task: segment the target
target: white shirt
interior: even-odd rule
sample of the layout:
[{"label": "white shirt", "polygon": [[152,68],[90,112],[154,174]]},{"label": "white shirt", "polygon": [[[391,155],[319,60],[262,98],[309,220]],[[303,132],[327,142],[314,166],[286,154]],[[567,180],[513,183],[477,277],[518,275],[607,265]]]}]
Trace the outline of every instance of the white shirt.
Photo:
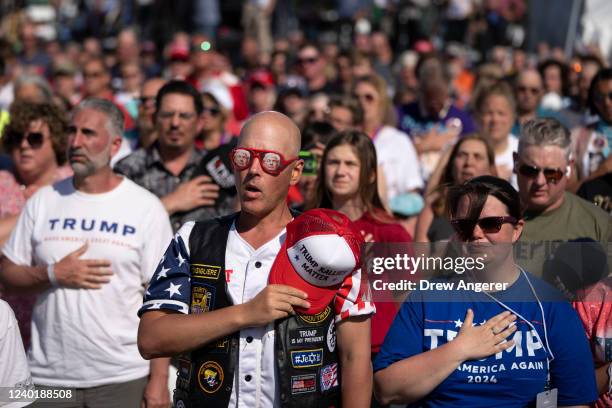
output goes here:
[{"label": "white shirt", "polygon": [[393,127],[389,126],[384,126],[375,135],[373,141],[376,150],[378,165],[382,166],[386,180],[388,201],[400,194],[422,188],[423,184],[418,156],[413,144],[408,135]]},{"label": "white shirt", "polygon": [[0,387],[5,388],[2,392],[4,402],[0,400],[0,407],[5,408],[14,408],[26,406],[32,404],[29,402],[15,402],[11,403],[6,400],[8,396],[8,392],[7,388],[24,390],[30,388],[32,384],[32,380],[19,329],[14,313],[8,303],[0,299]]},{"label": "white shirt", "polygon": [[[234,378],[229,407],[260,408],[280,407],[279,388],[276,368],[274,324],[268,324],[267,326],[247,328],[240,331],[239,356]],[[286,231],[282,231],[275,237],[257,249],[252,248],[239,234],[233,224],[228,235],[225,257],[225,268],[228,294],[233,304],[241,304],[250,301],[267,286],[270,269],[285,239]],[[152,279],[141,313],[151,310],[167,309],[186,314],[189,310],[189,304],[191,292],[189,261],[189,238],[195,222],[188,222],[179,230],[169,246]],[[371,292],[361,293],[361,271],[357,270],[345,279],[335,298],[334,305],[337,322],[350,317],[375,313],[374,305],[369,298]]]},{"label": "white shirt", "polygon": [[114,276],[99,290],[51,288],[39,295],[32,316],[32,346],[28,357],[35,384],[65,386],[85,388],[129,381],[147,376],[149,372],[149,363],[140,356],[137,346],[138,311],[141,305],[145,287],[154,271],[165,244],[172,236],[168,215],[158,198],[126,178],[110,192],[99,194],[86,194],[74,189],[72,178],[68,178],[53,185],[41,188],[27,203],[3,251],[5,256],[17,265],[36,266],[54,264],[89,240],[89,247],[81,259],[109,259]]},{"label": "white shirt", "polygon": [[[517,137],[511,134],[508,137],[508,144],[506,149],[503,153],[495,155],[495,163],[496,167],[505,167],[511,170],[514,168],[514,162],[513,153],[518,151],[518,144],[519,142]],[[511,177],[508,181],[511,183],[514,188],[518,190],[517,176],[513,172]]]}]

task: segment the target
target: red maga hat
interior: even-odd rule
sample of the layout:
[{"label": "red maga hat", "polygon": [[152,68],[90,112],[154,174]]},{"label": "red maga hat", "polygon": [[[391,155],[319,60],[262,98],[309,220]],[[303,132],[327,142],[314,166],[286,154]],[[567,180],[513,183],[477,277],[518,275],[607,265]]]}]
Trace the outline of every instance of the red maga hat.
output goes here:
[{"label": "red maga hat", "polygon": [[271,268],[269,279],[269,284],[284,284],[301,290],[309,294],[307,299],[311,306],[307,310],[296,308],[297,313],[313,315],[323,311],[331,302],[346,277],[360,266],[360,253],[361,245],[364,241],[360,233],[346,216],[336,211],[325,209],[312,209],[297,217],[286,226],[286,238]]}]

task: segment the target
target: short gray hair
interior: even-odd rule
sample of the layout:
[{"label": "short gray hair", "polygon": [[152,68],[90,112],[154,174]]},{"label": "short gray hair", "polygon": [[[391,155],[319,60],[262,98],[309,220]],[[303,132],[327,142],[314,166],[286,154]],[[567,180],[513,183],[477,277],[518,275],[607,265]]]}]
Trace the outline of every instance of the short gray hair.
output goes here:
[{"label": "short gray hair", "polygon": [[79,103],[72,111],[72,117],[74,118],[79,111],[86,109],[92,109],[105,114],[107,119],[106,124],[107,131],[113,136],[118,137],[122,137],[124,129],[124,116],[121,110],[112,102],[106,99],[90,97]]},{"label": "short gray hair", "polygon": [[40,94],[45,102],[51,102],[53,93],[49,84],[44,78],[38,75],[32,74],[23,74],[16,79],[14,83],[14,93],[16,94],[19,88],[26,85],[33,85],[39,90]]},{"label": "short gray hair", "polygon": [[570,133],[566,127],[562,125],[559,121],[553,118],[537,118],[525,122],[521,127],[518,149],[519,156],[521,156],[523,150],[529,146],[556,146],[564,150],[566,159],[569,161],[571,157],[571,140]]}]

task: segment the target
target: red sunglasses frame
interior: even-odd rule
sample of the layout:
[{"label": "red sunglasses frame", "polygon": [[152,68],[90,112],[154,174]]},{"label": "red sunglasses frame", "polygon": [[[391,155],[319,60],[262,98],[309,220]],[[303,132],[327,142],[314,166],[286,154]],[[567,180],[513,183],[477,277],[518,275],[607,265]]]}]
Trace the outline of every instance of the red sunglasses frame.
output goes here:
[{"label": "red sunglasses frame", "polygon": [[[236,169],[240,171],[247,169],[251,166],[255,158],[259,159],[261,166],[262,170],[268,174],[273,175],[278,175],[283,171],[291,164],[299,159],[299,157],[294,158],[286,160],[282,154],[276,151],[270,150],[266,150],[242,147],[235,147],[230,152],[230,161],[234,167]],[[279,169],[275,171],[272,171],[266,168],[263,164],[263,158],[266,153],[270,153],[277,154],[281,160]],[[251,154],[248,163],[243,166],[239,166],[235,163],[234,158],[234,153],[239,150],[246,150]]]}]

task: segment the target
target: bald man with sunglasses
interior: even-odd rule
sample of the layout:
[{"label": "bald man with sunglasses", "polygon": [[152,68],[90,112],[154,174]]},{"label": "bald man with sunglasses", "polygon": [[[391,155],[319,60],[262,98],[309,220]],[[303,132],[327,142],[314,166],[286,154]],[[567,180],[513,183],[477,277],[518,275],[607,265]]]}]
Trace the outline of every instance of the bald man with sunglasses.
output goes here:
[{"label": "bald man with sunglasses", "polygon": [[[277,112],[263,112],[254,116],[244,125],[236,147],[230,152],[241,209],[239,213],[214,220],[185,223],[171,242],[155,273],[140,312],[139,349],[146,359],[181,354],[177,387],[174,397],[175,406],[186,408],[199,406],[216,407],[238,406],[259,407],[369,407],[372,390],[372,375],[370,359],[370,316],[375,310],[366,285],[361,285],[361,273],[358,269],[346,277],[324,317],[317,315],[299,317],[311,319],[312,328],[303,332],[290,331],[301,344],[318,344],[338,357],[338,362],[327,366],[325,361],[315,361],[311,367],[321,366],[319,376],[304,370],[304,375],[282,376],[288,366],[275,344],[278,340],[284,345],[287,340],[276,334],[283,324],[297,319],[293,308],[310,308],[307,293],[289,286],[268,284],[268,276],[286,235],[285,227],[294,218],[287,205],[288,189],[299,181],[304,163],[298,157],[301,136],[299,130],[288,117]],[[298,351],[299,360],[292,360],[291,367],[298,368],[306,352],[324,352],[321,348]],[[316,325],[331,318],[334,322],[325,330]]]},{"label": "bald man with sunglasses", "polygon": [[558,284],[566,277],[554,275],[562,272],[549,270],[550,262],[544,263],[563,241],[584,241],[599,242],[606,251],[612,238],[612,218],[602,210],[566,190],[573,166],[573,160],[570,153],[571,143],[569,131],[555,119],[542,118],[526,121],[521,130],[518,151],[515,155],[514,171],[517,175],[521,201],[526,208],[524,229],[517,247],[517,259],[520,264],[535,274]]}]

